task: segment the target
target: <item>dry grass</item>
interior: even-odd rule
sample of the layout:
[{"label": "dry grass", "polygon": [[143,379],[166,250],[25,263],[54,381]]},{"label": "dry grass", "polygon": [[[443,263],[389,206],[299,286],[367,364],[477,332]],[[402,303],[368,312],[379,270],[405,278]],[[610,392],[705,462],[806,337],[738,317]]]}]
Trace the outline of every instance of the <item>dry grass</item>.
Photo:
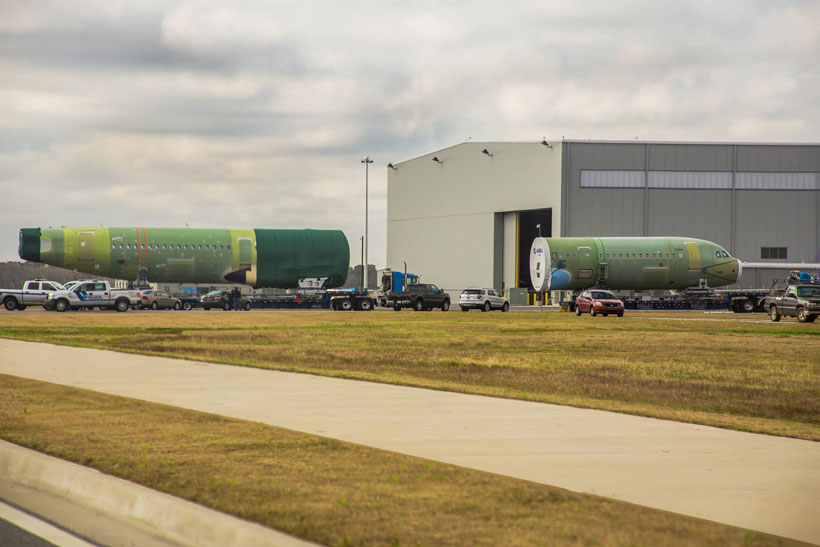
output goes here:
[{"label": "dry grass", "polygon": [[700,313],[633,313],[622,319],[581,317],[562,313],[447,313],[381,312],[369,313],[293,312],[237,314],[220,312],[154,314],[97,312],[57,314],[0,314],[0,336],[334,376],[602,409],[820,441],[820,327],[789,321],[773,324],[758,316]]},{"label": "dry grass", "polygon": [[0,438],[94,468],[307,539],[334,546],[357,545],[790,545],[796,542],[679,515],[533,483],[258,424],[30,380],[0,374]]}]

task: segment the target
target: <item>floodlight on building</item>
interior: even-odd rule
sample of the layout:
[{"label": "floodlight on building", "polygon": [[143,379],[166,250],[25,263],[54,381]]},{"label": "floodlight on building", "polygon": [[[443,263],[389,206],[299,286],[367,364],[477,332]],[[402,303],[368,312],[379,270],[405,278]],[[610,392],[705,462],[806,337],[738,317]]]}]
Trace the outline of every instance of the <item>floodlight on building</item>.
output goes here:
[{"label": "floodlight on building", "polygon": [[494,154],[490,153],[486,148],[482,150],[482,154],[486,155],[490,157],[494,156],[492,155]]},{"label": "floodlight on building", "polygon": [[552,147],[544,137],[541,142],[540,144],[545,146],[549,148],[553,148]]},{"label": "floodlight on building", "polygon": [[396,168],[392,163],[388,163],[387,166],[389,168],[393,170],[397,170],[397,166]]},{"label": "floodlight on building", "polygon": [[432,161],[437,162],[435,163],[443,164],[443,161],[441,160],[436,156],[435,155],[432,159]]}]

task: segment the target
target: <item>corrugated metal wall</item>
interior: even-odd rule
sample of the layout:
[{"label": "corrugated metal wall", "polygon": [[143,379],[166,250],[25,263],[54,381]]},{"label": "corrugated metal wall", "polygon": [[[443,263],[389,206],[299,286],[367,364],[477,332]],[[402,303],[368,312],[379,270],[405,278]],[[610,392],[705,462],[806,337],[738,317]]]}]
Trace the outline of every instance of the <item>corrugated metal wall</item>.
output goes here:
[{"label": "corrugated metal wall", "polygon": [[[820,256],[820,145],[779,145],[613,142],[585,142],[567,141],[564,147],[563,189],[565,214],[562,219],[562,235],[571,236],[669,236],[674,235],[698,237],[719,243],[743,260],[760,262],[760,247],[788,247],[790,262],[819,262]],[[757,272],[748,272],[747,277],[759,278]]]}]

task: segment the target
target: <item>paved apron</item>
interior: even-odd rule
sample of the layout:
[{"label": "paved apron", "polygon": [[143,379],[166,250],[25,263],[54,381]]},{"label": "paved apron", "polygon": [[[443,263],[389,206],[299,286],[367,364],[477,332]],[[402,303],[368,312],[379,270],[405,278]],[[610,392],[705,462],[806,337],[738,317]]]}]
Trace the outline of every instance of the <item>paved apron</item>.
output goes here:
[{"label": "paved apron", "polygon": [[0,339],[0,373],[9,374],[259,422],[621,500],[820,544],[820,443],[755,434],[600,411],[248,368]]}]

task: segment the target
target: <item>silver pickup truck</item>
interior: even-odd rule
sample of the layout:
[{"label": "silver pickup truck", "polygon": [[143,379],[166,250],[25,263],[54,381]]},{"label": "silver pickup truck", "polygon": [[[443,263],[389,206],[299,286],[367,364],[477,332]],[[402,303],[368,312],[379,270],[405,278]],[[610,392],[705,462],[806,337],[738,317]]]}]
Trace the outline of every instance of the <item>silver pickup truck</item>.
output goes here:
[{"label": "silver pickup truck", "polygon": [[801,322],[814,322],[820,313],[820,284],[813,283],[809,284],[790,284],[786,289],[778,288],[773,288],[770,294],[765,299],[764,304],[765,308],[769,313],[772,321],[779,321],[782,316],[795,316]]},{"label": "silver pickup truck", "polygon": [[40,306],[44,305],[49,294],[66,289],[59,283],[52,281],[40,279],[30,280],[25,282],[22,290],[12,290],[0,289],[0,301],[5,309],[9,311],[22,310],[29,306]]},{"label": "silver pickup truck", "polygon": [[141,300],[141,293],[135,290],[119,289],[112,288],[108,281],[94,280],[86,280],[75,285],[69,290],[58,291],[49,295],[44,305],[45,309],[63,312],[69,309],[90,308],[113,308],[120,312],[124,312],[133,307],[137,309]]}]

